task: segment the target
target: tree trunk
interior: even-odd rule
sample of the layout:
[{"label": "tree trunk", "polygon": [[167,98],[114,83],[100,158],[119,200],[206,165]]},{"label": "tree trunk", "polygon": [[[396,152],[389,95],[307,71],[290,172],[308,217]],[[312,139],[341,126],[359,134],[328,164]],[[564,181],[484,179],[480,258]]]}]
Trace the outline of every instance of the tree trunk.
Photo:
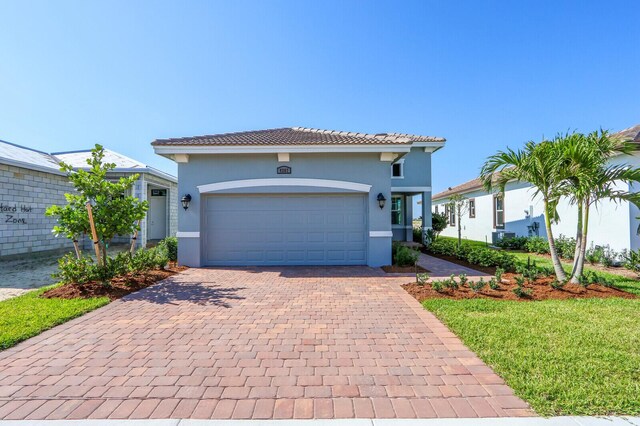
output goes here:
[{"label": "tree trunk", "polygon": [[572,277],[571,282],[577,284],[584,271],[584,264],[586,256],[587,240],[588,227],[590,206],[589,206],[588,199],[585,204],[584,211],[584,216],[582,234],[582,239],[577,259],[575,271]]},{"label": "tree trunk", "polygon": [[547,229],[547,233],[549,245],[550,253],[553,265],[556,275],[557,279],[562,282],[567,280],[566,274],[562,267],[562,265],[558,256],[552,231],[551,226],[551,221],[548,203],[547,199],[544,201],[545,217],[545,224]]},{"label": "tree trunk", "polygon": [[579,199],[578,204],[578,216],[576,236],[576,245],[574,253],[573,264],[571,273],[572,281],[573,283],[573,277],[575,276],[578,263],[579,259],[579,256],[582,244],[583,235],[582,231],[583,219],[583,201]]},{"label": "tree trunk", "polygon": [[78,260],[79,259],[81,258],[81,252],[78,244],[78,240],[77,239],[73,239],[73,243],[75,252]]}]

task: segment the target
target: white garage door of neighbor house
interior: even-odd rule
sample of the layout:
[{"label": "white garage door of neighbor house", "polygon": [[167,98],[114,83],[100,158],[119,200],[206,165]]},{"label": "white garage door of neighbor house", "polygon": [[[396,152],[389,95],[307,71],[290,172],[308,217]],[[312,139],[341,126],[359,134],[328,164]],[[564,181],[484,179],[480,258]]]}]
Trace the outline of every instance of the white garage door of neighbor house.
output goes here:
[{"label": "white garage door of neighbor house", "polygon": [[211,266],[280,265],[366,265],[366,200],[363,194],[293,194],[245,195],[206,196],[203,228],[204,232],[204,263]]}]

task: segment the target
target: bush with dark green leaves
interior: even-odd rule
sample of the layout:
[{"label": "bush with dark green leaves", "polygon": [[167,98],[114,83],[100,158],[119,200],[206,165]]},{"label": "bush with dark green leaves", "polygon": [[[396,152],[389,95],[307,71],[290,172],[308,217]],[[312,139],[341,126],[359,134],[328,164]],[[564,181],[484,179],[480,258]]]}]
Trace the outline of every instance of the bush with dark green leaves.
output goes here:
[{"label": "bush with dark green leaves", "polygon": [[176,237],[167,237],[161,241],[158,245],[166,248],[169,261],[173,261],[173,262],[177,261],[178,247],[178,241]]},{"label": "bush with dark green leaves", "polygon": [[550,251],[548,242],[546,238],[540,237],[529,237],[526,242],[524,247],[527,252],[531,253],[544,254],[548,254]]},{"label": "bush with dark green leaves", "polygon": [[428,252],[438,255],[445,256],[452,256],[458,259],[467,261],[469,263],[485,267],[500,267],[505,270],[513,270],[516,264],[516,257],[508,252],[482,247],[474,247],[469,244],[463,243],[459,245],[453,240],[438,239],[427,248]]},{"label": "bush with dark green leaves", "polygon": [[395,255],[393,259],[393,263],[398,266],[404,267],[405,266],[414,266],[419,258],[419,252],[406,246],[399,246],[395,252]]},{"label": "bush with dark green leaves", "polygon": [[557,252],[559,257],[566,259],[573,259],[575,254],[576,242],[575,238],[571,237],[567,237],[561,234],[555,241]]},{"label": "bush with dark green leaves", "polygon": [[495,245],[503,249],[514,250],[524,250],[529,237],[520,236],[518,237],[504,238],[499,240]]}]

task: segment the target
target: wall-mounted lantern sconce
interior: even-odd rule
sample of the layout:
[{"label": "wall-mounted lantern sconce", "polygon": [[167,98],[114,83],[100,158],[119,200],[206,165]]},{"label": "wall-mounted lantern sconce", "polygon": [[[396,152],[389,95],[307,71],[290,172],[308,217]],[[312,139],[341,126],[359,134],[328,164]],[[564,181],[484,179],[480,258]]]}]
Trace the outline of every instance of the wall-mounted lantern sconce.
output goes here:
[{"label": "wall-mounted lantern sconce", "polygon": [[379,193],[377,197],[378,204],[381,210],[382,209],[383,209],[385,205],[386,199],[382,193]]},{"label": "wall-mounted lantern sconce", "polygon": [[187,194],[183,196],[181,200],[182,205],[185,211],[189,208],[189,205],[192,198],[190,194]]}]

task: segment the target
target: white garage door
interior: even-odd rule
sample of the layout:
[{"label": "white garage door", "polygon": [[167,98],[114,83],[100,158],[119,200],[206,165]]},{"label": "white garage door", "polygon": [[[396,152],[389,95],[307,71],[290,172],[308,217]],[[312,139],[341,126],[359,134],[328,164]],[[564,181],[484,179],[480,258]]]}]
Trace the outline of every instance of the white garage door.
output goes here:
[{"label": "white garage door", "polygon": [[297,194],[293,195],[279,194],[264,195],[226,195],[205,197],[204,228],[204,263],[211,266],[234,265],[366,265],[366,205],[365,196],[361,194]]}]

